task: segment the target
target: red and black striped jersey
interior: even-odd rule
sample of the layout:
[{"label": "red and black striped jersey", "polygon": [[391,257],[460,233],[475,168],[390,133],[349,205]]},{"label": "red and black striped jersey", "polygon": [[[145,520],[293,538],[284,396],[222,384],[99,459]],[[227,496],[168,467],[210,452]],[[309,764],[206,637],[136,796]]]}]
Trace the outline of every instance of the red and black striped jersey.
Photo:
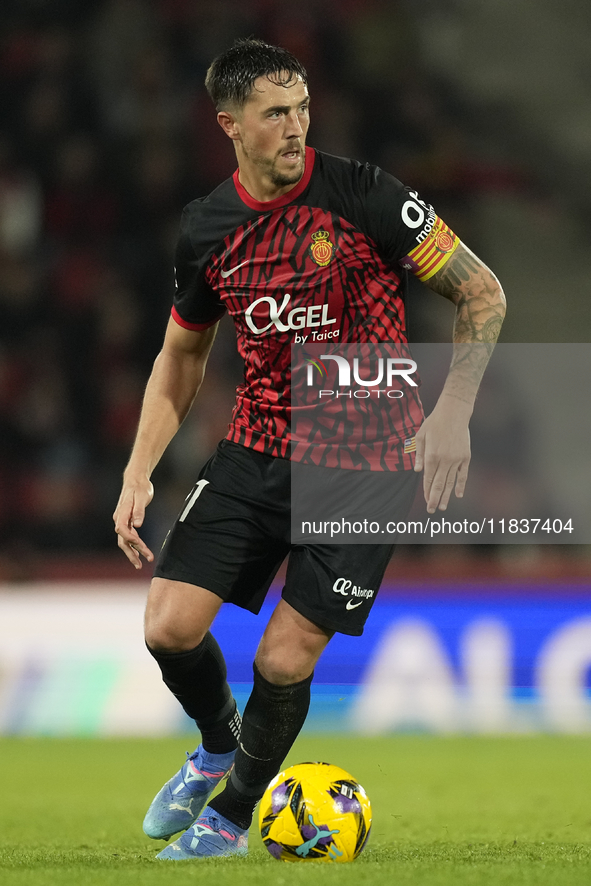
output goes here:
[{"label": "red and black striped jersey", "polygon": [[[293,344],[406,343],[403,283],[406,268],[425,280],[445,263],[457,245],[457,238],[418,195],[380,168],[306,148],[305,174],[290,192],[267,203],[253,199],[240,183],[237,172],[206,197],[191,202],[184,210],[176,253],[176,288],[172,314],[177,323],[190,330],[201,330],[217,322],[227,310],[236,325],[238,351],[244,360],[244,382],[238,388],[227,439],[268,454],[289,458],[291,442],[291,349]],[[388,459],[388,469],[410,469],[413,461],[403,442],[413,437],[424,416],[417,392],[405,406],[402,424],[388,446],[395,457]],[[354,465],[376,470],[385,469],[379,454]],[[317,443],[314,462],[338,465]]]}]

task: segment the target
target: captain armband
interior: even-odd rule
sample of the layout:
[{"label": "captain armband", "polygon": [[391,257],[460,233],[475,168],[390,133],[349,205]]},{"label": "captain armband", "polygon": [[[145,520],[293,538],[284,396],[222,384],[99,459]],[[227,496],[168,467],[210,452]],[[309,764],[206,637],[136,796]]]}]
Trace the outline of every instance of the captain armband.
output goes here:
[{"label": "captain armband", "polygon": [[409,270],[423,282],[429,279],[444,266],[457,247],[461,239],[436,215],[431,229],[425,235],[419,244],[410,251],[407,256],[399,260],[399,264],[405,269]]}]

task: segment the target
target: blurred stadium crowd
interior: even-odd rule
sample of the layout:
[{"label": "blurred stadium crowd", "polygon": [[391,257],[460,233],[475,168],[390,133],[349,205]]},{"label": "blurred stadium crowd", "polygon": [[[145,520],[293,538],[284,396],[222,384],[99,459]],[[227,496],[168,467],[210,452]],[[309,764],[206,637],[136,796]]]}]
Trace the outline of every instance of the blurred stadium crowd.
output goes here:
[{"label": "blurred stadium crowd", "polygon": [[[255,35],[290,48],[308,67],[313,104],[310,143],[320,149],[378,163],[421,192],[459,234],[479,252],[479,233],[472,208],[480,193],[536,187],[517,166],[479,154],[451,90],[440,90],[423,64],[410,3],[381,0],[301,0],[296,5],[257,0],[3,0],[0,17],[0,577],[24,576],[35,557],[51,552],[72,553],[114,551],[111,516],[118,494],[120,477],[134,434],[143,387],[161,341],[172,297],[172,255],[181,208],[192,198],[205,194],[235,169],[233,149],[218,127],[202,82],[211,59],[237,36]],[[157,495],[145,533],[155,546],[202,463],[225,432],[240,369],[230,322],[223,322],[199,403],[158,470]],[[416,308],[410,319],[414,340],[441,341],[450,337],[450,312],[416,289]]]}]

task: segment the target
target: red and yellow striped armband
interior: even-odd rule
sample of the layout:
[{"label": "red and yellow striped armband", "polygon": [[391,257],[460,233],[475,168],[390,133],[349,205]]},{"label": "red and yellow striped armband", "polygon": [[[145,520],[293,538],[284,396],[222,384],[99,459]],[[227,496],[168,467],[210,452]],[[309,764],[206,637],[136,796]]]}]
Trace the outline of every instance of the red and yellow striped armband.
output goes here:
[{"label": "red and yellow striped armband", "polygon": [[461,241],[454,232],[436,215],[434,222],[429,232],[425,235],[424,239],[403,258],[398,262],[402,267],[413,272],[421,281],[425,282],[444,266]]}]

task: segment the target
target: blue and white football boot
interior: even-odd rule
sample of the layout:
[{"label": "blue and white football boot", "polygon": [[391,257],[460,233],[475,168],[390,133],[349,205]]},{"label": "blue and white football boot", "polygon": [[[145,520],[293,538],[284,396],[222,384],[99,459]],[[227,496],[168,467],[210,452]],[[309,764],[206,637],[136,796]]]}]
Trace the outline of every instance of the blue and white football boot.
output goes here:
[{"label": "blue and white football boot", "polygon": [[219,782],[227,775],[234,762],[235,750],[225,754],[213,754],[206,752],[200,744],[192,754],[187,754],[187,761],[182,767],[162,788],[151,803],[144,820],[143,829],[147,836],[154,839],[167,839],[173,835],[190,827],[199,816]]},{"label": "blue and white football boot", "polygon": [[206,807],[201,815],[188,830],[174,842],[165,847],[156,857],[163,860],[186,860],[210,857],[243,856],[247,854],[248,842],[248,829],[242,829],[209,807]]}]

